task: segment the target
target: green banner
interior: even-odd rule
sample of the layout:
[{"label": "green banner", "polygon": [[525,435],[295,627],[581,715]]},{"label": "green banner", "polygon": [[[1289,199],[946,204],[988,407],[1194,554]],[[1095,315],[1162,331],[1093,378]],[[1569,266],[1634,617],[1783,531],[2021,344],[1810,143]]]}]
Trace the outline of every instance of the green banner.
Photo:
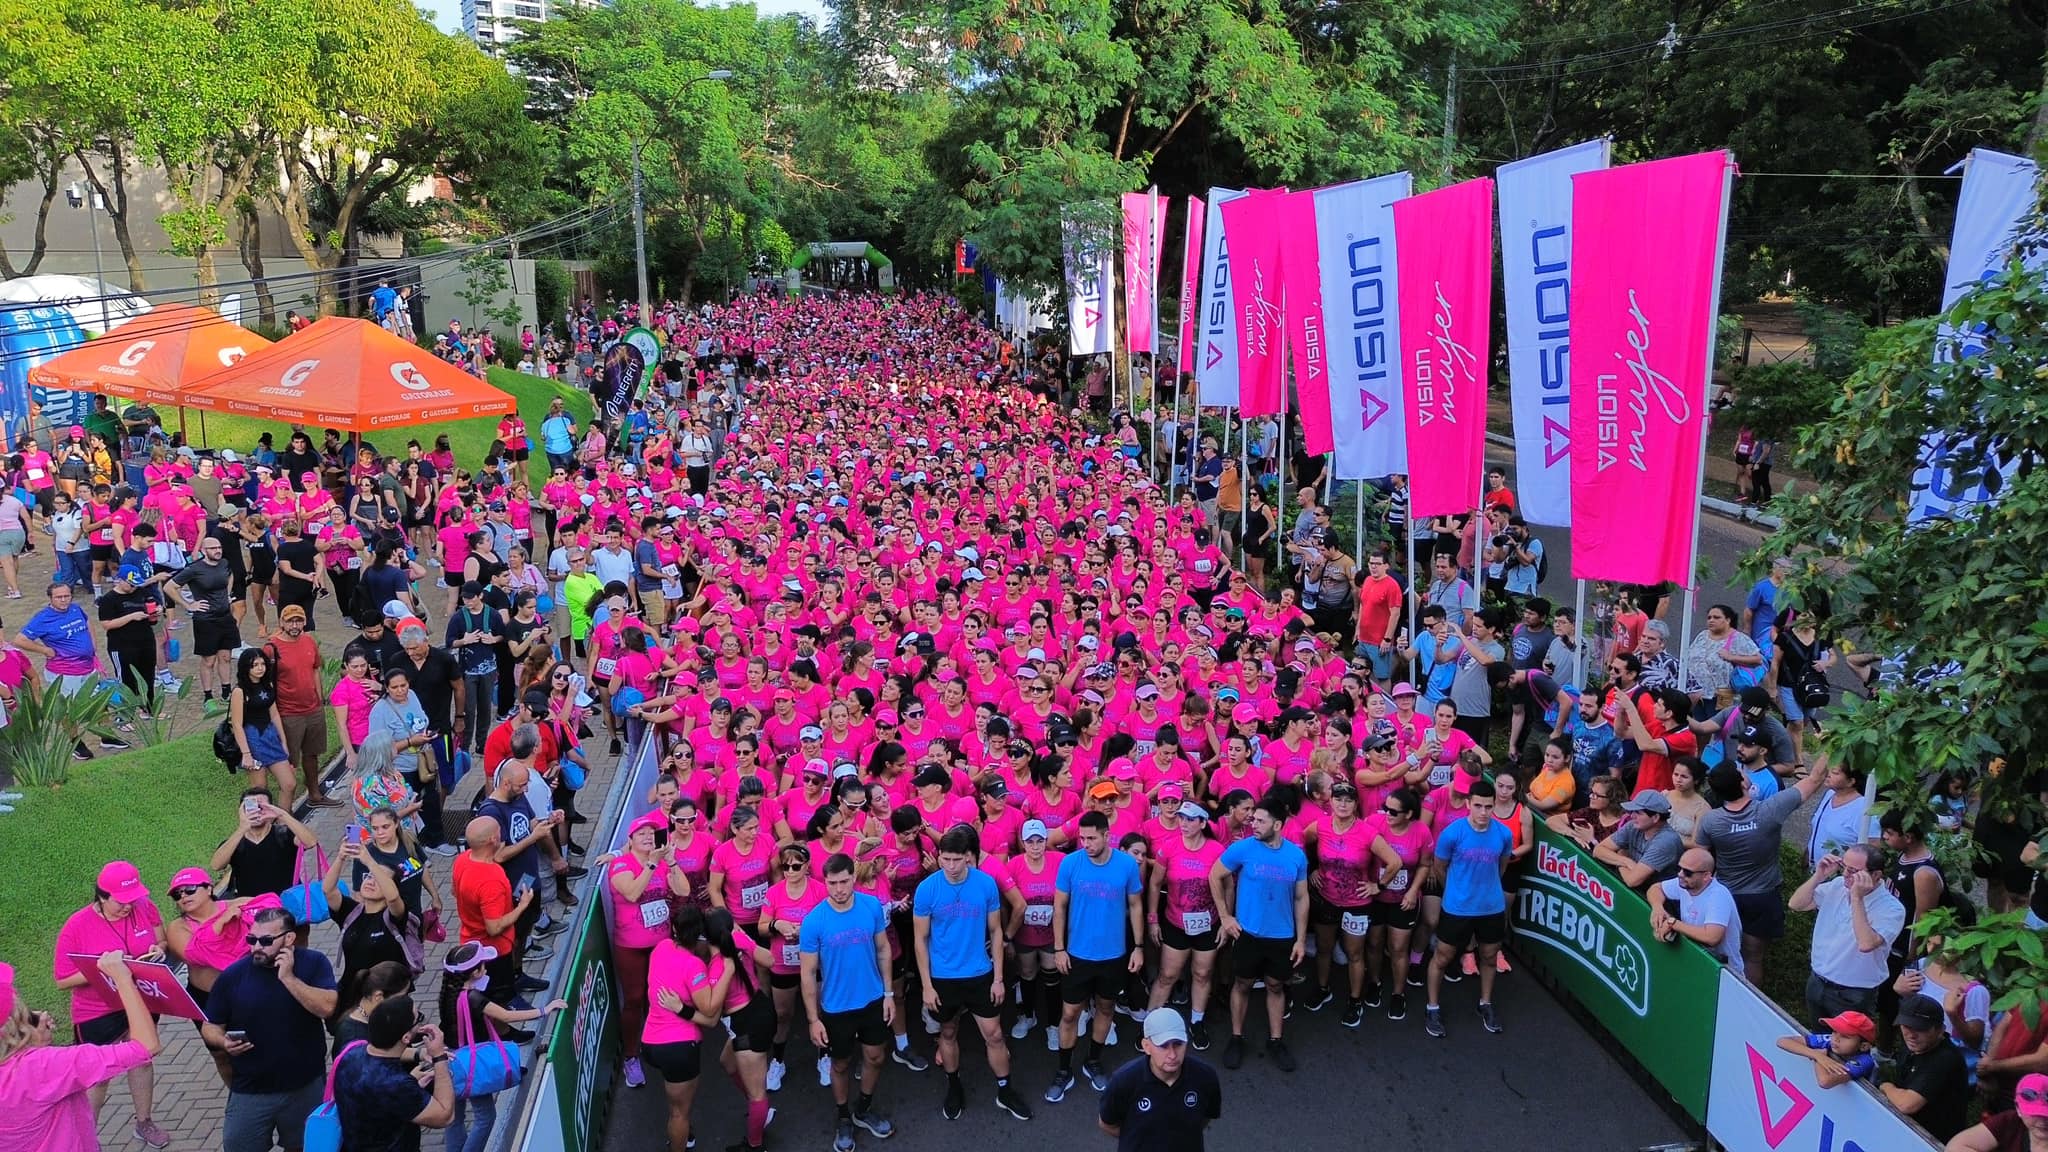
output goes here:
[{"label": "green banner", "polygon": [[1693,1117],[1704,1122],[1713,1051],[1721,965],[1710,953],[1686,940],[1669,945],[1651,936],[1648,902],[1574,842],[1539,824],[1537,849],[1526,859],[1513,911],[1515,938],[1521,955],[1603,1025]]},{"label": "green banner", "polygon": [[565,1147],[576,1151],[599,1148],[611,1100],[614,1055],[619,1049],[620,1001],[610,960],[608,932],[601,920],[606,905],[593,894],[585,903],[574,931],[573,956],[567,992],[568,1020],[558,1024],[550,1040],[549,1059],[555,1070]]}]

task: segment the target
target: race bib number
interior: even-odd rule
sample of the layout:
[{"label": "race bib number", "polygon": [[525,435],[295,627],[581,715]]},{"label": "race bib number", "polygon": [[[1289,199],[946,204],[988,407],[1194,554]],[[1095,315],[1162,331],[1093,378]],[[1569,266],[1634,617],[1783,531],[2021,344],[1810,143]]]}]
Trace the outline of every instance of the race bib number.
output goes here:
[{"label": "race bib number", "polygon": [[25,474],[27,479],[32,482],[39,482],[44,479],[46,474],[43,469],[36,467],[32,467],[25,470]]},{"label": "race bib number", "polygon": [[759,909],[764,907],[770,888],[768,882],[746,887],[741,890],[741,907],[745,909]]},{"label": "race bib number", "polygon": [[1024,924],[1036,927],[1048,927],[1052,922],[1054,909],[1049,905],[1030,905],[1025,909]]},{"label": "race bib number", "polygon": [[1214,566],[1213,561],[1206,559],[1200,559],[1195,561],[1193,566],[1195,571],[1206,574],[1212,571]]},{"label": "race bib number", "polygon": [[782,945],[780,951],[780,959],[783,967],[794,968],[800,967],[801,959],[801,949],[799,943],[791,942]]},{"label": "race bib number", "polygon": [[1438,764],[1432,768],[1428,777],[1428,783],[1431,788],[1441,787],[1450,783],[1454,772],[1454,765],[1448,765]]},{"label": "race bib number", "polygon": [[1207,910],[1182,913],[1182,932],[1189,936],[1199,936],[1208,933],[1213,927],[1213,913]]},{"label": "race bib number", "polygon": [[593,670],[595,676],[601,678],[609,678],[614,675],[618,661],[614,658],[600,658],[595,663]]},{"label": "race bib number", "polygon": [[667,923],[670,918],[670,910],[667,900],[663,898],[638,904],[641,923],[643,928],[652,929]]},{"label": "race bib number", "polygon": [[1385,886],[1386,890],[1393,892],[1405,892],[1410,885],[1410,874],[1408,869],[1402,868],[1395,875]]},{"label": "race bib number", "polygon": [[1347,912],[1340,915],[1340,928],[1345,935],[1356,936],[1365,935],[1369,927],[1369,916]]}]

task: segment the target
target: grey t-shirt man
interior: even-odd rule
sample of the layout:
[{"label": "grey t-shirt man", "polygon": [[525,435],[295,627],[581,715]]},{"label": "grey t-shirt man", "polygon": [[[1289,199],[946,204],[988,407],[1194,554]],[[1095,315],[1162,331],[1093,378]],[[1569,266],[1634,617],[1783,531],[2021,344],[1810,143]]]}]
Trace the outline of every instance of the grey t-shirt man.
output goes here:
[{"label": "grey t-shirt man", "polygon": [[1683,838],[1666,823],[1660,823],[1656,832],[1647,839],[1633,820],[1625,821],[1613,834],[1610,841],[1615,848],[1653,872],[1648,883],[1656,883],[1675,878],[1679,859],[1685,848]]},{"label": "grey t-shirt man", "polygon": [[1471,653],[1475,648],[1498,661],[1505,657],[1505,649],[1498,642],[1478,640],[1468,635],[1464,639],[1450,691],[1450,697],[1460,717],[1486,717],[1491,715],[1493,694],[1488,675],[1488,665],[1480,663]]},{"label": "grey t-shirt man", "polygon": [[1714,852],[1716,877],[1735,895],[1778,893],[1783,885],[1779,857],[1783,825],[1803,804],[1807,795],[1796,789],[1786,789],[1762,801],[1748,800],[1740,810],[1714,809],[1700,817],[1694,836],[1696,845]]}]

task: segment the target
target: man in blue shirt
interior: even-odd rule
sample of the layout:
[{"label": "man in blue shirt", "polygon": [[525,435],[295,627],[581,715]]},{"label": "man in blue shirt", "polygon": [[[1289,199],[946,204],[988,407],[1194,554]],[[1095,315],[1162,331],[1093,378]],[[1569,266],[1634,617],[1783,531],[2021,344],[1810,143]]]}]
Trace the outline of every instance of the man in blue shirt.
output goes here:
[{"label": "man in blue shirt", "polygon": [[1502,870],[1513,854],[1513,835],[1508,826],[1493,819],[1495,801],[1491,789],[1475,788],[1470,796],[1465,817],[1448,825],[1439,835],[1435,845],[1433,869],[1443,894],[1436,946],[1430,961],[1427,978],[1426,1034],[1439,1038],[1445,1035],[1438,999],[1444,970],[1456,962],[1467,946],[1475,945],[1480,993],[1478,1013],[1487,1032],[1498,1033],[1501,1029],[1492,1001],[1496,957],[1505,938],[1507,898],[1501,879]]},{"label": "man in blue shirt", "polygon": [[[855,891],[854,862],[846,853],[835,853],[824,863],[827,898],[804,918],[799,933],[801,988],[813,1044],[830,1056],[832,1088],[837,1114],[834,1152],[850,1152],[855,1146],[855,1126],[881,1139],[893,1135],[893,1124],[873,1110],[873,1098],[890,1041],[895,1009],[884,978],[892,964],[886,915],[876,897]],[[850,1061],[857,1042],[863,1055],[862,1089],[857,1106],[850,1106]]]},{"label": "man in blue shirt", "polygon": [[1231,992],[1231,1035],[1221,1062],[1231,1070],[1242,1064],[1244,1023],[1254,982],[1263,981],[1269,1022],[1268,1055],[1282,1072],[1295,1071],[1296,1063],[1281,1037],[1286,994],[1294,969],[1304,957],[1309,903],[1306,853],[1281,835],[1287,812],[1274,800],[1260,800],[1249,823],[1252,836],[1231,844],[1211,868],[1209,882],[1215,905],[1221,912],[1219,943],[1235,940],[1232,952],[1234,980]]},{"label": "man in blue shirt", "polygon": [[913,911],[915,956],[926,1010],[941,1023],[936,1055],[948,1078],[942,1114],[951,1121],[963,1115],[966,1095],[959,1074],[958,1018],[963,1009],[973,1015],[985,1043],[989,1064],[997,1085],[997,1106],[1023,1121],[1031,1118],[1030,1108],[1010,1084],[1010,1060],[998,1007],[1004,998],[1002,898],[994,878],[976,866],[979,855],[979,835],[971,825],[958,824],[942,835],[936,848],[939,871],[924,879],[914,892]]},{"label": "man in blue shirt", "polygon": [[268,1152],[275,1142],[291,1148],[299,1145],[309,1113],[321,1103],[327,1062],[326,1020],[333,1016],[338,998],[332,963],[318,950],[295,948],[295,918],[279,906],[255,912],[248,935],[249,953],[221,972],[209,994],[201,1036],[206,1046],[229,1057],[232,1074],[222,1133],[223,1152]]},{"label": "man in blue shirt", "polygon": [[[1083,851],[1068,854],[1062,861],[1055,879],[1053,924],[1054,965],[1062,975],[1059,1070],[1044,1095],[1048,1102],[1059,1103],[1075,1083],[1072,1062],[1083,1005],[1094,1003],[1091,1036],[1097,1054],[1106,1047],[1116,1005],[1129,974],[1143,970],[1142,873],[1134,857],[1114,848],[1108,834],[1109,818],[1101,812],[1086,812],[1079,819],[1078,838]],[[1108,1085],[1097,1056],[1091,1055],[1081,1069],[1098,1093]]]},{"label": "man in blue shirt", "polygon": [[1778,621],[1780,616],[1779,593],[1797,564],[1790,557],[1778,557],[1773,563],[1769,573],[1752,588],[1745,601],[1742,616],[1742,628],[1767,656],[1773,649]]}]

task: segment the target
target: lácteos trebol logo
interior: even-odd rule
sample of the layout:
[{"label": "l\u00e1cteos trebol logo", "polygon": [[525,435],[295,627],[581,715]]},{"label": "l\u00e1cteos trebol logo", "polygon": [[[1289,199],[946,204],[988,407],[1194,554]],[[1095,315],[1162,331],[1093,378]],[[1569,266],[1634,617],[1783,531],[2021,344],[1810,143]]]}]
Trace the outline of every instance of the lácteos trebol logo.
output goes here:
[{"label": "l\u00e1cteos trebol logo", "polygon": [[1648,1016],[1651,991],[1649,957],[1617,915],[1615,892],[1608,880],[1584,867],[1576,856],[1550,844],[1537,845],[1537,872],[1520,891],[1518,913],[1522,936],[1548,946],[1581,966],[1637,1016]]}]

